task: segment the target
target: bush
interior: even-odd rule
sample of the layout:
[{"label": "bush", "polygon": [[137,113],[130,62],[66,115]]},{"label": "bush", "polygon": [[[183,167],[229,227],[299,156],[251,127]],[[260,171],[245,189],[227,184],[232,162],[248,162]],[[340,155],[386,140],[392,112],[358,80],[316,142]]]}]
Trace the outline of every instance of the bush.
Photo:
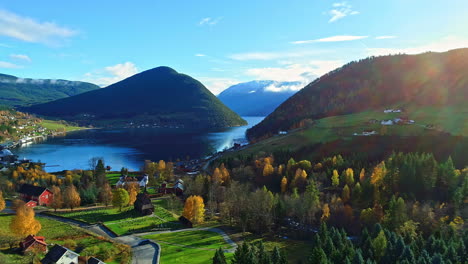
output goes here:
[{"label": "bush", "polygon": [[77,245],[76,241],[71,239],[66,239],[68,240],[65,240],[63,245],[67,248],[74,250],[76,249]]}]

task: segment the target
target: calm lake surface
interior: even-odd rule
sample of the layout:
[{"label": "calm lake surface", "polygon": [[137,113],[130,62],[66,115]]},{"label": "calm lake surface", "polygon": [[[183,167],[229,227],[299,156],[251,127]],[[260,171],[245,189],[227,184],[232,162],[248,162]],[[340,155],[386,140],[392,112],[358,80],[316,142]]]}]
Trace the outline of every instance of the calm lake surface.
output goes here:
[{"label": "calm lake surface", "polygon": [[106,165],[111,166],[113,170],[120,170],[123,166],[131,170],[139,170],[145,160],[157,161],[161,159],[168,160],[184,159],[188,156],[192,158],[199,158],[230,147],[235,143],[246,143],[245,133],[247,129],[260,122],[265,117],[242,117],[248,122],[248,126],[221,129],[212,131],[194,131],[183,129],[157,128],[104,129],[87,130],[72,132],[63,137],[48,138],[44,141],[11,150],[21,158],[25,158],[46,163],[45,170],[49,172],[77,169],[89,169],[89,158],[98,157],[103,157]]}]

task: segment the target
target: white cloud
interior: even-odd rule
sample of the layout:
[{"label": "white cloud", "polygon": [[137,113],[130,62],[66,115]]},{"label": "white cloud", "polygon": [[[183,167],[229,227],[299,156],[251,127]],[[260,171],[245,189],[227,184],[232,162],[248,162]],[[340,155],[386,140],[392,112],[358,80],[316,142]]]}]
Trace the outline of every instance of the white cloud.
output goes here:
[{"label": "white cloud", "polygon": [[221,21],[222,17],[215,18],[207,17],[206,18],[202,18],[199,22],[200,27],[201,26],[206,25],[213,26],[217,24]]},{"label": "white cloud", "polygon": [[11,59],[19,61],[31,62],[32,61],[30,57],[26,55],[22,54],[11,54],[10,57]]},{"label": "white cloud", "polygon": [[345,1],[345,2],[334,3],[332,6],[333,8],[328,13],[331,17],[329,21],[329,23],[331,23],[350,15],[355,15],[359,14],[359,12],[352,9],[352,6]]},{"label": "white cloud", "polygon": [[274,83],[264,88],[265,91],[276,92],[295,91],[297,91],[303,88],[307,83],[303,82],[299,82],[292,84],[285,85],[281,83],[277,82]]},{"label": "white cloud", "polygon": [[207,55],[199,53],[194,55],[197,57],[204,57]]},{"label": "white cloud", "polygon": [[376,56],[402,53],[407,54],[417,54],[430,51],[435,52],[443,52],[454,49],[461,48],[468,48],[468,39],[452,36],[446,36],[437,41],[430,43],[422,45],[406,48],[368,48],[367,52],[369,56]]},{"label": "white cloud", "polygon": [[255,68],[248,69],[245,74],[252,77],[257,80],[271,80],[281,82],[300,82],[300,84],[296,85],[296,89],[300,89],[306,84],[310,83],[312,81],[316,78],[322,75],[343,65],[343,61],[329,60],[322,60],[324,61],[317,60],[314,60],[303,63],[298,63],[287,65],[283,67],[277,67]]},{"label": "white cloud", "polygon": [[369,37],[367,36],[363,36],[345,35],[339,35],[335,36],[312,40],[305,40],[290,42],[293,44],[305,44],[321,42],[335,42],[350,41],[364,39]]},{"label": "white cloud", "polygon": [[0,68],[15,69],[22,68],[22,66],[8,62],[2,61],[0,61]]},{"label": "white cloud", "polygon": [[131,76],[135,75],[138,71],[138,70],[134,63],[130,62],[126,62],[124,63],[118,64],[111,66],[109,66],[97,71],[86,73],[83,81],[91,82],[103,87],[107,86],[120,81]]},{"label": "white cloud", "polygon": [[5,10],[0,10],[0,35],[6,36],[28,42],[39,43],[56,45],[58,40],[69,38],[77,34],[77,31],[58,25],[52,22],[40,22],[28,17],[21,16]]},{"label": "white cloud", "polygon": [[236,84],[240,83],[240,81],[235,79],[229,78],[225,78],[219,77],[221,78],[211,77],[198,77],[200,78],[196,78],[201,81],[214,95],[218,95],[220,93],[224,90],[233,85]]},{"label": "white cloud", "polygon": [[322,54],[327,51],[319,50],[307,50],[303,51],[295,51],[273,52],[254,52],[240,53],[234,54],[227,56],[231,59],[240,61],[257,60],[271,60],[282,59],[301,58],[305,56],[317,55]]},{"label": "white cloud", "polygon": [[393,39],[398,37],[390,35],[386,35],[384,36],[378,36],[374,38],[378,40],[387,39]]}]

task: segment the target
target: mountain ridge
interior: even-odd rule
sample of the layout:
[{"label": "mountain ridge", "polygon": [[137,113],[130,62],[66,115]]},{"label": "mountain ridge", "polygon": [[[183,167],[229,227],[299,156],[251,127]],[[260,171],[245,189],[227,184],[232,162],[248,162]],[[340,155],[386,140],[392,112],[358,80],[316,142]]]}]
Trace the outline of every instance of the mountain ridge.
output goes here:
[{"label": "mountain ridge", "polygon": [[397,105],[401,107],[419,105],[453,105],[465,102],[468,97],[468,48],[439,53],[431,52],[414,55],[401,54],[376,57],[372,57],[349,63],[315,80],[283,103],[260,123],[247,131],[248,138],[253,141],[272,136],[280,131],[300,127],[307,120],[313,120],[331,116],[348,114],[368,110],[380,110]]},{"label": "mountain ridge", "polygon": [[200,82],[187,75],[179,73],[170,67],[162,66],[141,72],[100,90],[91,91],[75,96],[58,100],[51,102],[30,107],[24,110],[47,116],[53,116],[75,121],[89,125],[121,126],[126,124],[138,122],[143,124],[174,125],[193,127],[224,127],[246,125],[245,121],[222,103]]},{"label": "mountain ridge", "polygon": [[94,84],[80,81],[73,81],[58,79],[42,79],[22,78],[11,75],[4,74],[0,74],[0,105],[11,106],[15,107],[24,106],[47,102],[76,95],[88,91],[99,89],[100,87]]}]

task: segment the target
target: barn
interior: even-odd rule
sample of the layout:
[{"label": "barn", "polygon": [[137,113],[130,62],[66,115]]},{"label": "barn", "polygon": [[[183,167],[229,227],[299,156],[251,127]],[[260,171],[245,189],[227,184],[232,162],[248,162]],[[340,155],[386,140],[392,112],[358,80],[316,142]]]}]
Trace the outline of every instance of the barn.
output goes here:
[{"label": "barn", "polygon": [[23,184],[20,188],[18,192],[23,200],[29,205],[33,207],[37,205],[43,205],[47,206],[52,202],[53,198],[53,194],[51,191],[44,187],[36,186],[28,184]]}]

